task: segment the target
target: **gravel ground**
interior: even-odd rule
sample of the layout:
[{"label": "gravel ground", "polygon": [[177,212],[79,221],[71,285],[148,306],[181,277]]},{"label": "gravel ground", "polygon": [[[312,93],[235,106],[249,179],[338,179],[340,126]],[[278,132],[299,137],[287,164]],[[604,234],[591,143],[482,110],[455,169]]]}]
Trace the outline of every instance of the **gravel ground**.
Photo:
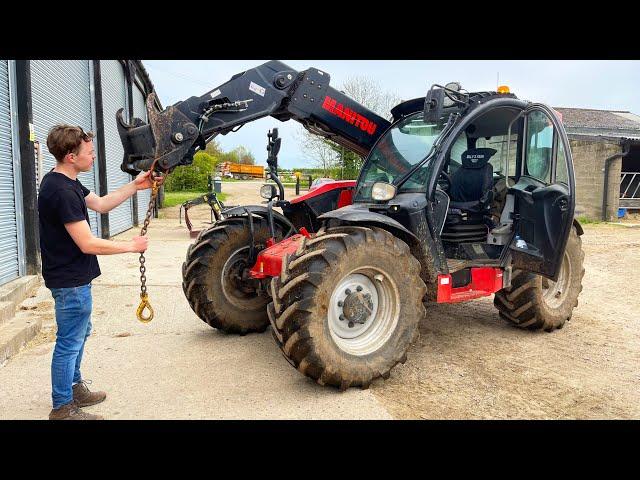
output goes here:
[{"label": "gravel ground", "polygon": [[[397,366],[387,381],[375,381],[371,390],[394,417],[400,419],[502,419],[519,418],[542,419],[624,419],[640,417],[640,284],[636,279],[636,273],[640,267],[640,229],[633,225],[588,224],[584,226],[585,233],[582,237],[586,271],[578,306],[565,328],[550,333],[522,331],[508,324],[499,317],[491,297],[455,305],[430,305],[420,327],[421,338],[410,348],[407,364]],[[230,193],[228,204],[256,203],[260,182],[223,184],[224,191]],[[195,216],[207,220],[208,208],[202,208]],[[291,198],[292,190],[287,190],[287,197]]]}]

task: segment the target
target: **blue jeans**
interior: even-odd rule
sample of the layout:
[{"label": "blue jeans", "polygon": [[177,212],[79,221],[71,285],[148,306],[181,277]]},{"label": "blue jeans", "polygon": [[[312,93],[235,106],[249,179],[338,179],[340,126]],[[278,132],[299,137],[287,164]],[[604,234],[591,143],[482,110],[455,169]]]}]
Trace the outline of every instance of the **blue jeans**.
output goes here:
[{"label": "blue jeans", "polygon": [[72,385],[81,381],[80,367],[86,338],[90,335],[92,327],[91,320],[92,305],[91,284],[81,286],[69,288],[52,288],[51,292],[55,301],[55,311],[57,327],[56,343],[53,354],[51,368],[53,409],[56,409],[73,401]]}]

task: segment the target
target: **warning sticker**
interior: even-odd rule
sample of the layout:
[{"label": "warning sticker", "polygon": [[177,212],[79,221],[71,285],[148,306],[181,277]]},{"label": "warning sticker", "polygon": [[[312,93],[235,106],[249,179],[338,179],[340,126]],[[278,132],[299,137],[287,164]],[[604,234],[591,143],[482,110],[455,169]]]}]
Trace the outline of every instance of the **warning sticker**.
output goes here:
[{"label": "warning sticker", "polygon": [[29,141],[34,142],[35,140],[35,134],[34,125],[31,123],[29,123]]},{"label": "warning sticker", "polygon": [[249,88],[250,90],[259,95],[264,97],[266,90],[266,89],[258,85],[253,82],[251,82]]},{"label": "warning sticker", "polygon": [[211,92],[210,96],[213,98],[214,98],[220,95],[221,93],[219,89],[214,90],[216,91]]}]

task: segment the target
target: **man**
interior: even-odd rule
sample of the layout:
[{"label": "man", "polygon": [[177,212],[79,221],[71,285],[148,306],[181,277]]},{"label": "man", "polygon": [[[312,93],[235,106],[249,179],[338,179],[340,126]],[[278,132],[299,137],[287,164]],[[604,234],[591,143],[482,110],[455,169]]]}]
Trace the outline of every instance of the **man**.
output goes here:
[{"label": "man", "polygon": [[143,172],[134,180],[115,191],[101,197],[91,192],[81,184],[77,177],[79,173],[91,171],[95,157],[92,132],[85,133],[79,126],[57,125],[51,129],[47,138],[48,151],[56,158],[56,166],[44,176],[41,182],[38,200],[42,272],[46,287],[51,290],[55,303],[57,330],[56,342],[51,367],[53,408],[48,419],[102,419],[102,417],[84,412],[79,408],[99,403],[107,397],[105,392],[90,392],[79,371],[86,339],[90,334],[92,325],[90,320],[92,308],[91,281],[101,274],[96,255],[143,252],[147,249],[148,241],[146,237],[136,236],[130,241],[118,242],[96,238],[91,232],[87,207],[99,213],[106,213],[116,207],[140,190],[152,187],[151,172]]}]

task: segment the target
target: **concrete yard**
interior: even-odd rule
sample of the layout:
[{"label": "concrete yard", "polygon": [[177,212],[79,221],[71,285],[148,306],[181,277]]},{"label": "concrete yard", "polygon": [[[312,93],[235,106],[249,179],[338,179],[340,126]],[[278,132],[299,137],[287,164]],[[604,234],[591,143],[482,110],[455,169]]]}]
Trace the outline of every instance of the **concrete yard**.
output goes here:
[{"label": "concrete yard", "polygon": [[[388,381],[375,381],[370,390],[350,389],[343,393],[316,384],[292,368],[275,345],[269,331],[242,337],[220,333],[202,322],[190,308],[181,289],[181,266],[191,241],[174,208],[161,211],[161,218],[153,220],[149,229],[150,247],[146,254],[147,286],[156,317],[149,325],[140,323],[134,318],[140,292],[138,254],[100,257],[101,275],[94,283],[94,331],[87,344],[82,369],[92,388],[108,391],[107,401],[86,410],[113,419],[465,419],[478,418],[611,419],[640,417],[640,287],[636,273],[640,266],[640,228],[602,224],[584,226],[585,273],[579,305],[565,328],[552,333],[520,331],[500,319],[490,297],[463,304],[430,306],[420,325],[421,336],[410,349],[407,363],[394,368]],[[0,368],[0,419],[46,419],[50,409],[50,362],[54,341],[53,300],[44,285],[30,302],[38,306],[31,313],[44,319],[43,329],[38,336]],[[222,190],[230,194],[227,204],[259,203],[259,182],[224,183]],[[189,211],[196,224],[208,219],[208,206],[199,206]],[[128,239],[140,231],[136,229],[117,236],[116,240]]]}]

